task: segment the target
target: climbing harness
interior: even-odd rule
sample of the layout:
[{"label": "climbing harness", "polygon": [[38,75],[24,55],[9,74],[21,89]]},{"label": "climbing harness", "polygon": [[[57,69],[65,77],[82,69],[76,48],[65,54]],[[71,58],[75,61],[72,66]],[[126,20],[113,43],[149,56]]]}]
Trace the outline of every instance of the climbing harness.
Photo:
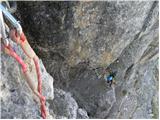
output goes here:
[{"label": "climbing harness", "polygon": [[[30,46],[25,35],[24,34],[22,30],[22,28],[18,21],[8,12],[4,6],[0,3],[0,30],[2,42],[2,47],[3,47],[5,52],[9,55],[13,57],[21,66],[24,74],[26,78],[26,80],[29,86],[33,92],[33,93],[39,97],[41,105],[41,114],[42,118],[46,119],[47,113],[45,103],[45,98],[42,94],[42,85],[41,74],[39,62],[39,58],[38,57]],[[17,55],[17,54],[10,44],[9,42],[9,38],[10,38],[15,41],[15,42],[21,46],[24,52],[29,58],[33,60],[36,68],[37,77],[38,81],[38,90],[34,87],[34,83],[33,83],[31,78],[29,75],[28,68],[27,64],[23,61],[21,57]],[[14,29],[11,29],[9,32],[9,27],[5,23],[3,18],[3,14],[9,22],[13,25]],[[7,33],[9,33],[8,37],[7,34]]]}]

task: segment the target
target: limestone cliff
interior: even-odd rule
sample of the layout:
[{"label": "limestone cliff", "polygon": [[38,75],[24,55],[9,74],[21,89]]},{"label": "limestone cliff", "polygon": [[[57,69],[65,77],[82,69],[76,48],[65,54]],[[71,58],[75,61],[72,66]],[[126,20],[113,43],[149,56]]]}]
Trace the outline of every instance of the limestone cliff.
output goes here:
[{"label": "limestone cliff", "polygon": [[[34,2],[17,2],[18,6],[16,15],[18,19],[20,19],[22,25],[31,45],[42,60],[46,69],[54,79],[54,83],[52,87],[56,88],[54,95],[56,97],[52,100],[48,100],[48,104],[51,115],[56,118],[158,118],[158,92],[159,72],[158,61],[159,44],[158,37],[159,14],[158,7],[159,9],[158,1],[132,1],[128,2],[120,1],[111,1],[95,2],[91,1],[87,2],[50,2],[36,1]],[[2,66],[4,70],[2,72],[7,74],[7,76],[2,77],[2,81],[6,82],[7,85],[11,84],[13,88],[19,87],[15,91],[16,95],[21,99],[23,98],[18,89],[23,89],[23,87],[15,83],[21,78],[17,75],[14,79],[13,73],[20,74],[17,70],[17,64],[13,62],[9,62],[12,59],[2,54],[2,60],[6,59]],[[98,79],[93,68],[97,68],[98,72],[102,73],[102,68],[108,68],[108,67],[117,72],[115,89],[110,88],[103,78]],[[14,115],[8,109],[4,109],[8,106],[4,104],[1,111],[6,113],[5,118],[11,118],[8,114]],[[34,113],[33,117],[36,118],[38,114],[37,108],[34,108]],[[9,102],[17,101],[15,99],[5,98]],[[27,118],[22,114],[18,114],[20,119],[22,117]],[[27,104],[25,107],[33,106],[31,101],[31,104]],[[15,67],[8,67],[13,63]],[[47,96],[50,92],[48,93],[43,93]],[[19,105],[20,110],[22,105]],[[15,82],[13,84],[9,82]],[[7,92],[11,94],[13,92]],[[2,95],[2,100],[4,99]]]}]

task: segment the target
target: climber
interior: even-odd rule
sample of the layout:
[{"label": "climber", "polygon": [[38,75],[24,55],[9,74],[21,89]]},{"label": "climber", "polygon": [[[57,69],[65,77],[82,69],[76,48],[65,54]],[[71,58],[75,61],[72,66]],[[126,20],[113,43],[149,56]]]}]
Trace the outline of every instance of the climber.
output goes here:
[{"label": "climber", "polygon": [[[97,70],[99,68],[95,68],[97,69],[94,69],[96,74],[98,77],[99,80],[101,77],[104,77],[104,79],[108,84],[109,82],[109,85],[110,87],[116,83],[115,81],[115,77],[117,73],[117,71],[113,72],[111,69],[111,68],[104,69],[102,73],[103,74],[99,74]],[[108,73],[109,73],[109,74],[108,75]]]},{"label": "climber", "polygon": [[[23,32],[21,26],[17,20],[10,14],[2,4],[0,4],[0,31],[2,42],[2,47],[5,52],[6,53],[10,56],[12,56],[22,67],[23,72],[26,78],[26,80],[29,86],[35,95],[39,97],[41,105],[41,114],[44,119],[46,118],[47,114],[45,104],[45,98],[42,94],[42,85],[41,74],[39,62],[39,58],[38,57],[33,50],[29,44],[26,38],[26,37]],[[24,52],[28,57],[29,58],[34,61],[34,62],[36,69],[37,76],[38,82],[38,91],[37,88],[33,82],[31,78],[29,73],[27,64],[24,62],[20,56],[18,56],[11,46],[9,42],[9,38],[15,42],[19,45],[20,45]],[[5,23],[3,17],[3,15],[5,16],[10,23],[11,23],[13,27],[14,25],[14,29],[9,30],[9,27]],[[8,33],[9,35],[6,34]],[[3,14],[2,16],[2,12]]]},{"label": "climber", "polygon": [[104,76],[105,82],[106,80],[108,84],[109,83],[110,88],[114,83],[115,85],[115,78],[117,71],[113,72],[112,71],[108,73],[110,74],[108,75],[105,74]]}]

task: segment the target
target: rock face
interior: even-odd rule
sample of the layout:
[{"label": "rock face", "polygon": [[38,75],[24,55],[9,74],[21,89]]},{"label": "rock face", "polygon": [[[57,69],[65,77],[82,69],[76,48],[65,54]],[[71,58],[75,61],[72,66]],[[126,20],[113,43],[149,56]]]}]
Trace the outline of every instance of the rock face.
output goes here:
[{"label": "rock face", "polygon": [[[26,82],[21,68],[19,64],[13,58],[9,56],[4,53],[1,53],[1,78],[0,82],[1,92],[0,99],[1,97],[1,118],[5,119],[6,118],[11,118],[9,119],[17,118],[21,118],[25,119],[30,118],[38,118],[42,117],[40,115],[39,107],[38,103],[33,100],[38,100],[38,99],[33,93]],[[51,100],[54,98],[53,79],[46,71],[45,67],[44,67],[42,62],[40,59],[40,65],[42,73],[42,92],[45,96],[47,100]],[[29,61],[26,56],[23,52],[21,48],[16,46],[17,45],[11,42],[12,45],[14,49],[25,61],[29,66],[29,68],[30,68],[32,64],[34,67],[34,65],[33,61]],[[37,80],[35,68],[33,68],[31,69],[29,69],[31,75],[34,82],[37,84]]]},{"label": "rock face", "polygon": [[50,101],[50,110],[53,110],[49,113],[52,113],[55,118],[60,119],[64,118],[69,119],[76,119],[76,118],[80,119],[84,119],[89,118],[86,111],[78,107],[78,105],[74,98],[72,97],[70,93],[66,93],[66,92],[60,89],[55,89],[55,97],[53,101]]},{"label": "rock face", "polygon": [[[159,49],[158,44],[158,28],[159,22],[158,1],[128,2],[118,1],[102,2],[18,2],[18,10],[16,14],[21,21],[22,25],[31,45],[42,60],[47,70],[55,80],[54,82],[55,92],[55,96],[54,100],[49,100],[49,109],[55,118],[135,118],[158,118],[158,75],[159,68],[158,65],[158,53]],[[96,74],[94,68],[98,68],[97,70],[100,74],[104,68],[110,68],[114,71],[118,71],[115,78],[117,84],[112,89],[104,80],[102,76],[99,80]]]},{"label": "rock face", "polygon": [[[33,118],[41,118],[39,104],[35,101],[39,99],[32,93],[32,92],[25,80],[25,78],[22,72],[21,68],[17,62],[11,57],[2,52],[1,55],[1,79],[0,84],[1,90],[0,94],[1,104],[1,111],[0,118],[4,119],[7,118],[11,119],[16,118],[26,119]],[[49,114],[48,118],[68,118],[72,119],[77,118],[88,118],[87,112],[83,109],[79,108],[77,103],[71,95],[70,93],[66,93],[66,92],[60,89],[55,89],[55,93],[53,87],[53,79],[47,72],[41,60],[40,59],[40,64],[42,75],[42,90],[43,94],[46,98],[47,102],[46,101],[47,110]],[[14,49],[25,61],[29,66],[29,68],[30,68],[32,64],[34,66],[34,65],[33,61],[30,61],[23,52],[21,48],[14,43],[10,41]],[[31,74],[32,78],[37,85],[37,83],[36,72],[34,67],[32,69],[29,69]]]}]

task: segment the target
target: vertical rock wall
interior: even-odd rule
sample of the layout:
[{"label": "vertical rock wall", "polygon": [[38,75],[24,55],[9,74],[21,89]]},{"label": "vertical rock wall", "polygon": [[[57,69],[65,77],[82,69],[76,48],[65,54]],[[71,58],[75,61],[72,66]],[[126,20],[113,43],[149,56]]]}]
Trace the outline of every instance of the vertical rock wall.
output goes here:
[{"label": "vertical rock wall", "polygon": [[[158,1],[131,1],[126,2],[122,1],[84,2],[36,2],[18,2],[18,10],[16,14],[18,18],[19,18],[30,43],[38,55],[42,60],[47,70],[54,77],[54,87],[57,88],[55,95],[55,100],[48,101],[50,105],[50,110],[53,109],[53,114],[56,114],[57,118],[89,118],[115,118],[158,118],[158,72],[158,50],[159,52],[158,43],[159,45],[158,36],[159,15],[158,8]],[[110,67],[113,71],[117,71],[115,89],[110,88],[105,82],[103,78],[98,79],[93,68],[98,68],[98,67],[105,68]],[[68,96],[70,96],[68,100],[72,102],[71,106],[72,110],[68,112],[68,107],[71,103],[67,101]],[[58,103],[59,101],[66,104],[64,106]],[[65,107],[63,114],[60,111]],[[103,70],[98,69],[98,73]],[[65,90],[63,91],[59,90],[59,88]],[[70,92],[71,96],[67,94]],[[63,98],[60,101],[59,98]]]}]

